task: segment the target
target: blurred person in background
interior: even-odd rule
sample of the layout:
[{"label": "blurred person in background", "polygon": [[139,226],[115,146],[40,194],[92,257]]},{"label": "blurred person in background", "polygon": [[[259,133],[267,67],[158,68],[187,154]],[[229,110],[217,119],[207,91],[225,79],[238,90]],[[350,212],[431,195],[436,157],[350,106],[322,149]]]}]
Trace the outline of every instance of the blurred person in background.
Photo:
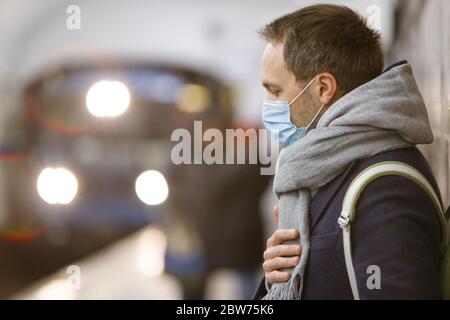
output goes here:
[{"label": "blurred person in background", "polygon": [[[168,214],[166,222],[168,238],[167,271],[177,276],[182,286],[184,299],[207,299],[207,287],[212,275],[219,271],[228,271],[234,273],[237,287],[232,289],[238,296],[232,297],[238,299],[250,299],[254,290],[257,270],[260,265],[264,242],[262,215],[260,207],[260,201],[271,177],[260,174],[260,166],[256,164],[193,164],[171,165],[168,172],[168,183],[172,186],[168,204]],[[233,127],[230,114],[217,114],[202,121],[203,132],[210,128],[219,129],[225,138],[225,130]],[[224,155],[228,151],[223,138]],[[226,293],[212,293],[220,297]],[[203,141],[203,150],[208,144]],[[189,131],[194,135],[192,126]],[[234,146],[238,143],[236,138]],[[249,144],[246,143],[247,152]]]}]

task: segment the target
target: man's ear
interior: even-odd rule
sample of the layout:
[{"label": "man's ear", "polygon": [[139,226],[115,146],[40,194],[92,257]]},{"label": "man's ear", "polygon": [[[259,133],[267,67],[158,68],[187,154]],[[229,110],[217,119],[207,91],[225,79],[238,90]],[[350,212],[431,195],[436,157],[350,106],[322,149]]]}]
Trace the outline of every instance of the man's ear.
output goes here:
[{"label": "man's ear", "polygon": [[317,88],[319,95],[319,99],[321,104],[328,106],[333,103],[333,100],[338,97],[337,96],[338,87],[337,82],[335,78],[332,74],[328,73],[322,73],[318,75],[318,77],[317,84],[318,82]]}]

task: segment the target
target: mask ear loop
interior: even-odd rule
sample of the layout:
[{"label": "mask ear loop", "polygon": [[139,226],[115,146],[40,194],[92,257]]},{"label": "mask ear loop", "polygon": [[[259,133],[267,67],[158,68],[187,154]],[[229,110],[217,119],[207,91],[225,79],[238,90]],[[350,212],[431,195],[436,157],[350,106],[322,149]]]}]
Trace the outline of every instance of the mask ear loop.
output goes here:
[{"label": "mask ear loop", "polygon": [[311,86],[313,82],[317,79],[318,75],[316,75],[305,87],[292,101],[288,104],[289,106],[293,104],[298,98],[300,98],[305,91]]},{"label": "mask ear loop", "polygon": [[313,119],[308,125],[306,128],[309,132],[310,127],[317,119],[321,113],[323,109],[325,106],[325,104],[323,104],[319,110],[318,112]]}]

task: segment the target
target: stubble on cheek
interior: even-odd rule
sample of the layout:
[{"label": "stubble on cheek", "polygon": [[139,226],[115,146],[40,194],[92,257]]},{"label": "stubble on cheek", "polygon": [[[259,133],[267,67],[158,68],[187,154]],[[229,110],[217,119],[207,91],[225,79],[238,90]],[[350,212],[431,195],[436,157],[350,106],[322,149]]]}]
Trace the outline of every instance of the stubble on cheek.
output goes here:
[{"label": "stubble on cheek", "polygon": [[307,92],[305,95],[301,97],[299,101],[296,101],[291,108],[291,121],[299,128],[308,126],[320,108],[320,106],[315,106],[311,97]]}]

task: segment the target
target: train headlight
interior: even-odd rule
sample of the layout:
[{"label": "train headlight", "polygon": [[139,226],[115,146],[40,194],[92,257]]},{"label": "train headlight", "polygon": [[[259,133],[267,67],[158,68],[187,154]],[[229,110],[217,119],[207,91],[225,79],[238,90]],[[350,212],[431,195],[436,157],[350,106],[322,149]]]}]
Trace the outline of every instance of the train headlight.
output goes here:
[{"label": "train headlight", "polygon": [[136,193],[141,201],[148,205],[158,205],[162,203],[167,199],[169,191],[167,182],[165,178],[159,171],[154,170],[150,170],[144,172],[140,174],[136,180],[135,187]]},{"label": "train headlight", "polygon": [[109,81],[103,80],[94,84],[88,91],[86,98],[86,105],[89,112],[93,115],[99,117],[117,117],[126,111],[130,102],[130,94],[126,85],[118,81]]},{"label": "train headlight", "polygon": [[60,204],[65,205],[70,203],[76,196],[78,189],[78,182],[74,174],[64,168],[45,168],[40,174],[37,180],[37,190],[41,198],[49,204]]}]

